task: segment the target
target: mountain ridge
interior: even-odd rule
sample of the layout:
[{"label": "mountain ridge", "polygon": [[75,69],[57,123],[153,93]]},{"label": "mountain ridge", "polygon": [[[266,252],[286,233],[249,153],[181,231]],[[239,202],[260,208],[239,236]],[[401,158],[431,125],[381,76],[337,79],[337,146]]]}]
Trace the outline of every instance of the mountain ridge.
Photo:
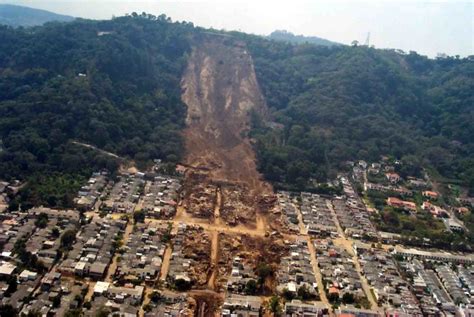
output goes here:
[{"label": "mountain ridge", "polygon": [[46,10],[31,8],[32,7],[21,6],[10,4],[0,4],[0,24],[16,27],[22,26],[26,27],[35,26],[41,25],[45,23],[54,21],[63,22],[69,22],[74,20],[75,18],[71,16],[63,15],[52,12]]}]

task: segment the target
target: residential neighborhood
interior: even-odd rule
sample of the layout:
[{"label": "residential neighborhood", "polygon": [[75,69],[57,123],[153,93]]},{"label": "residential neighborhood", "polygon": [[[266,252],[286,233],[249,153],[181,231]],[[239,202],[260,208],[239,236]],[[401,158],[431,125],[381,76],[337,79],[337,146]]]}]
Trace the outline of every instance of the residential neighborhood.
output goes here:
[{"label": "residential neighborhood", "polygon": [[[439,193],[430,189],[429,182],[416,179],[406,180],[393,172],[382,173],[384,163],[365,164],[361,163],[353,175],[339,175],[342,192],[340,196],[282,191],[276,192],[273,213],[278,216],[274,231],[261,231],[240,226],[228,217],[222,223],[219,215],[246,202],[242,196],[219,202],[219,186],[202,188],[204,197],[198,193],[186,194],[180,175],[127,173],[112,179],[106,171],[94,173],[78,193],[75,200],[76,208],[65,210],[37,207],[24,211],[1,213],[0,239],[2,247],[0,273],[1,298],[3,305],[11,305],[25,314],[38,311],[44,316],[63,316],[70,311],[79,310],[86,316],[95,316],[105,311],[124,316],[192,316],[225,316],[265,316],[271,301],[277,301],[283,316],[430,316],[453,315],[467,316],[473,310],[474,278],[474,258],[472,253],[447,251],[399,244],[404,238],[403,234],[377,230],[378,205],[392,208],[406,217],[416,217],[425,212],[440,222],[440,229],[459,234],[468,230],[460,219],[469,207],[450,207],[441,201]],[[371,202],[372,196],[358,190],[356,178],[363,181],[369,173],[380,176],[381,183],[366,183],[365,191],[383,193],[385,198]],[[206,220],[198,210],[214,215],[213,221]],[[3,192],[11,185],[4,182]]]}]

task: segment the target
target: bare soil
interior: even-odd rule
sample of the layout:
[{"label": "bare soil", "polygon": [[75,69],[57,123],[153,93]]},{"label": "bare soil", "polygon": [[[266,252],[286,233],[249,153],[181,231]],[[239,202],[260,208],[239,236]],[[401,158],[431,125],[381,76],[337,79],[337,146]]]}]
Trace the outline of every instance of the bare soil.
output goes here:
[{"label": "bare soil", "polygon": [[[223,220],[236,224],[243,223],[257,225],[256,213],[260,211],[258,202],[261,198],[272,194],[272,187],[262,180],[261,174],[257,171],[255,154],[248,137],[250,112],[253,111],[266,116],[267,108],[257,82],[252,60],[243,44],[232,39],[209,36],[207,39],[202,40],[193,48],[182,83],[183,92],[182,99],[188,107],[186,120],[187,126],[184,132],[186,149],[185,164],[207,175],[203,182],[201,177],[199,185],[188,184],[188,191],[192,192],[195,187],[206,187],[208,182],[221,187],[224,207],[221,211]],[[229,208],[224,203],[236,200],[236,205]],[[188,173],[186,177],[197,178],[196,173]],[[211,197],[202,199],[215,202]],[[207,210],[209,203],[202,202]],[[192,199],[191,193],[184,199]],[[246,196],[242,201],[239,197]],[[235,192],[236,187],[240,194]],[[214,217],[210,214],[205,216]]]}]

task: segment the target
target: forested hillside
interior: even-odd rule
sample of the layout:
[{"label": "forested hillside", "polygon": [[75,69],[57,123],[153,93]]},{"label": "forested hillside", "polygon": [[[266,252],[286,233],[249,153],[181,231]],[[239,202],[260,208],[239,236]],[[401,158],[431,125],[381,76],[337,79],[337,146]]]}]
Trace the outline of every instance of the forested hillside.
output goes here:
[{"label": "forested hillside", "polygon": [[135,15],[106,21],[78,21],[66,24],[50,23],[42,27],[27,29],[0,28],[0,134],[4,150],[0,154],[0,179],[20,179],[29,181],[27,187],[22,193],[22,201],[31,204],[39,204],[68,206],[79,185],[77,181],[95,169],[103,167],[115,170],[117,161],[101,154],[72,144],[72,139],[87,143],[135,161],[138,165],[155,158],[176,162],[180,159],[182,149],[180,131],[183,127],[186,110],[180,98],[180,80],[189,47],[188,36],[194,26],[184,23],[172,23],[164,16]]},{"label": "forested hillside", "polygon": [[[181,136],[187,109],[181,100],[180,81],[193,40],[200,41],[195,35],[202,31],[189,23],[176,23],[165,17],[133,14],[108,21],[77,20],[69,23],[49,23],[41,27],[18,29],[0,26],[0,180],[18,179],[28,181],[19,198],[25,208],[33,204],[68,207],[81,181],[94,170],[105,167],[113,172],[120,162],[110,156],[73,144],[74,140],[93,145],[144,166],[156,157],[173,163],[182,159],[183,146]],[[258,81],[270,110],[269,118],[260,118],[253,113],[253,132],[260,170],[274,185],[297,189],[307,189],[311,178],[322,181],[332,177],[343,167],[345,161],[358,159],[375,160],[384,154],[403,159],[404,166],[416,174],[423,167],[438,171],[444,177],[461,181],[474,189],[474,61],[469,58],[428,59],[415,53],[403,54],[399,52],[364,47],[296,45],[233,32],[227,34],[246,41],[254,63]]]},{"label": "forested hillside", "polygon": [[254,37],[246,37],[254,61],[258,79],[272,113],[272,119],[280,125],[266,125],[255,117],[253,135],[257,142],[260,168],[267,178],[278,184],[301,189],[307,187],[310,177],[323,181],[341,169],[345,160],[378,160],[382,154],[402,159],[406,168],[417,174],[423,168],[433,168],[445,177],[459,180],[474,189],[474,60],[470,58],[457,58],[429,59],[412,52],[407,54],[390,50],[378,50],[366,47],[326,47],[306,45],[297,46],[271,41],[263,41]]}]

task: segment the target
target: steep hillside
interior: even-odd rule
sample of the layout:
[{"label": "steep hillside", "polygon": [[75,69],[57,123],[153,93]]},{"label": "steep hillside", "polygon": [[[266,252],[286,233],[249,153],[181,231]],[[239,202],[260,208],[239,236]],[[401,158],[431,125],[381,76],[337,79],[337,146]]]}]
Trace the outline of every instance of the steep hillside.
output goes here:
[{"label": "steep hillside", "polygon": [[[311,179],[326,180],[344,167],[344,161],[358,159],[378,159],[381,154],[402,158],[407,171],[419,173],[421,166],[437,170],[442,176],[458,180],[474,189],[474,124],[473,93],[474,63],[472,59],[448,58],[431,60],[413,53],[407,54],[364,47],[295,45],[234,32],[222,33],[221,40],[210,42],[208,31],[188,23],[174,23],[164,16],[134,15],[103,21],[80,20],[64,24],[52,24],[25,30],[0,26],[0,179],[19,179],[29,181],[21,196],[25,208],[32,204],[68,206],[81,180],[94,169],[105,167],[113,170],[122,162],[91,147],[80,147],[74,141],[91,145],[144,167],[155,157],[170,162],[184,161],[196,169],[214,167],[209,179],[232,181],[265,193],[269,185],[261,181],[255,166],[274,186],[297,189],[312,189]],[[257,152],[257,165],[250,145]]]},{"label": "steep hillside", "polygon": [[422,167],[432,167],[446,177],[461,180],[467,185],[474,189],[474,131],[471,123],[474,118],[474,76],[474,61],[470,58],[461,59],[451,58],[432,60],[412,52],[408,54],[364,47],[334,47],[330,48],[307,45],[296,46],[268,41],[246,36],[255,64],[257,77],[272,113],[273,120],[280,124],[281,129],[270,128],[258,120],[254,122],[253,136],[258,140],[258,145],[260,169],[268,179],[283,186],[296,186],[301,189],[309,186],[308,179],[315,178],[322,181],[342,168],[345,161],[359,159],[376,160],[382,155],[390,155],[403,159],[407,170],[420,171]]},{"label": "steep hillside", "polygon": [[74,17],[63,15],[58,14],[44,10],[37,9],[26,7],[14,5],[6,4],[0,4],[0,24],[2,24],[15,27],[22,26],[26,27],[31,26],[36,26],[41,25],[47,22],[55,21],[62,22],[69,22],[74,20]]},{"label": "steep hillside", "polygon": [[182,152],[180,131],[184,125],[186,108],[180,99],[181,92],[180,81],[185,64],[185,55],[189,50],[188,37],[193,27],[187,24],[172,23],[165,17],[142,16],[135,15],[106,21],[79,21],[61,25],[51,24],[37,29],[33,32],[19,29],[0,28],[0,137],[3,141],[4,150],[0,155],[0,179],[21,179],[29,181],[22,200],[30,204],[67,205],[71,203],[71,195],[77,190],[77,183],[68,181],[72,186],[63,186],[64,179],[75,179],[100,167],[117,168],[116,160],[99,152],[75,145],[70,141],[77,140],[114,153],[138,164],[145,164],[157,157],[174,163],[180,160]]},{"label": "steep hillside", "polygon": [[[248,214],[241,210],[240,218],[234,222],[255,222],[255,213],[258,209],[257,203],[261,195],[271,194],[271,187],[263,181],[256,167],[256,158],[249,140],[246,136],[250,127],[250,113],[255,112],[265,115],[266,105],[259,89],[252,62],[244,43],[225,36],[209,34],[195,37],[193,48],[183,80],[183,100],[187,106],[186,128],[184,132],[185,144],[185,162],[190,166],[205,173],[207,182],[217,184],[222,194],[222,200],[227,201],[230,187],[232,191],[243,192],[246,198],[241,202],[247,206]],[[221,214],[226,221],[234,221]],[[193,172],[188,177],[197,177]],[[202,182],[196,185],[202,186]]]},{"label": "steep hillside", "polygon": [[197,167],[206,166],[219,166],[212,171],[213,178],[245,183],[257,188],[261,186],[256,170],[255,159],[248,139],[244,135],[249,131],[249,114],[252,110],[261,113],[265,113],[266,107],[263,97],[259,91],[251,58],[246,50],[230,40],[226,44],[216,35],[217,39],[202,39],[193,51],[191,55],[189,64],[183,80],[184,95],[183,100],[188,107],[186,122],[188,126],[185,131],[186,141],[186,162],[190,165]]}]

